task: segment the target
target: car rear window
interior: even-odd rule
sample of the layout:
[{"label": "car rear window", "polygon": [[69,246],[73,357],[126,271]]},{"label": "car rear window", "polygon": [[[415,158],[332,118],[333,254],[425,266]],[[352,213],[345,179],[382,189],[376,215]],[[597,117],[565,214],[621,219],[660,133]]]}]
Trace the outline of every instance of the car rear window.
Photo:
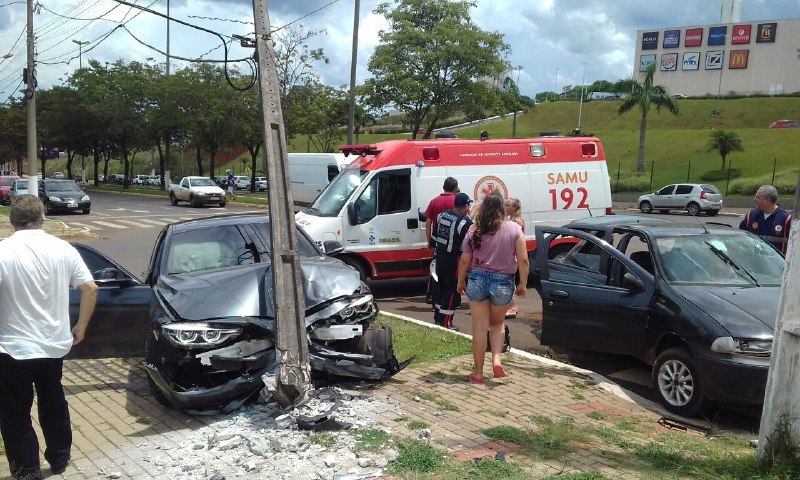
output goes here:
[{"label": "car rear window", "polygon": [[706,193],[713,194],[720,194],[720,192],[715,186],[711,185],[703,185],[701,186],[702,190]]}]

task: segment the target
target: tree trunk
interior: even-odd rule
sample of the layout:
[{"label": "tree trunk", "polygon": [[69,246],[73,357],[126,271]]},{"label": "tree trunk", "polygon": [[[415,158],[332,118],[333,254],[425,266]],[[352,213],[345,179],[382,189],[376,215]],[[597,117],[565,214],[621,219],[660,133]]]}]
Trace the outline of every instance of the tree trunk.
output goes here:
[{"label": "tree trunk", "polygon": [[[253,145],[248,145],[247,147],[251,156],[251,192],[256,192],[256,187],[255,183],[257,164],[256,162],[258,154],[262,144],[257,144],[253,149]],[[267,175],[265,171],[264,173],[265,177]]]},{"label": "tree trunk", "polygon": [[203,168],[201,158],[201,151],[199,143],[196,146],[196,162],[198,170],[198,176],[203,176]]},{"label": "tree trunk", "polygon": [[123,173],[124,177],[123,182],[123,188],[128,190],[129,186],[129,161],[127,148],[126,135],[124,135],[120,146],[122,150],[123,160]]},{"label": "tree trunk", "polygon": [[72,165],[74,158],[75,152],[74,152],[69,149],[67,149],[67,164],[66,162],[67,177],[71,180],[73,179],[72,170]]},{"label": "tree trunk", "polygon": [[722,164],[721,171],[723,171],[725,170],[726,160],[726,155],[722,154],[724,155],[721,155],[722,160]]},{"label": "tree trunk", "polygon": [[647,117],[647,113],[643,113],[641,122],[640,127],[640,134],[638,154],[637,161],[637,173],[643,173],[645,168],[645,162],[644,164],[645,154],[645,143],[646,133]]},{"label": "tree trunk", "polygon": [[94,186],[98,186],[99,182],[98,178],[98,174],[100,159],[100,153],[97,144],[97,142],[93,142],[92,146],[92,150],[94,167]]},{"label": "tree trunk", "polygon": [[169,179],[165,178],[165,159],[162,145],[160,137],[157,137],[157,141],[156,144],[159,156],[159,165],[160,173],[162,177],[160,183],[160,189],[164,191],[164,186],[169,184]]},{"label": "tree trunk", "polygon": [[217,148],[211,148],[209,151],[210,156],[209,165],[210,165],[209,170],[209,175],[211,179],[214,179],[215,173],[215,159],[217,151]]}]

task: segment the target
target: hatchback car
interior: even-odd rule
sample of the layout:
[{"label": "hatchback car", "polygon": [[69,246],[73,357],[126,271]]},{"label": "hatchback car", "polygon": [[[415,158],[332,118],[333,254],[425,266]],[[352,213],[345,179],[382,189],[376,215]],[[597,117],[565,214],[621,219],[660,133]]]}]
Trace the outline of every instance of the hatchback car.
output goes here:
[{"label": "hatchback car", "polygon": [[644,213],[653,213],[654,209],[666,214],[672,210],[685,210],[691,215],[695,216],[703,212],[710,216],[716,216],[722,207],[723,201],[721,193],[715,186],[707,184],[672,184],[664,187],[656,192],[640,196],[637,202],[638,208]]},{"label": "hatchback car", "polygon": [[241,176],[235,176],[236,186],[237,190],[249,190],[251,185],[251,180],[250,176],[239,175]]},{"label": "hatchback car", "polygon": [[11,196],[11,189],[13,184],[16,180],[20,178],[19,176],[0,176],[0,204],[6,204],[10,203]]},{"label": "hatchback car", "polygon": [[85,214],[89,214],[91,207],[91,201],[89,196],[84,192],[80,186],[73,181],[69,180],[63,180],[47,179],[39,182],[39,197],[44,204],[46,213],[50,214],[57,211],[73,211],[80,210]]},{"label": "hatchback car", "polygon": [[776,121],[770,124],[768,128],[800,128],[800,121],[794,120],[779,120],[781,121]]},{"label": "hatchback car", "polygon": [[658,398],[668,410],[681,415],[697,415],[712,401],[745,404],[759,404],[763,402],[785,261],[778,252],[761,239],[738,229],[698,225],[675,226],[633,217],[605,217],[577,220],[564,228],[536,226],[536,244],[547,251],[554,242],[567,238],[577,242],[569,252],[554,257],[538,255],[534,263],[534,284],[542,299],[543,315],[541,342],[546,345],[634,356],[652,366],[651,381]]},{"label": "hatchback car", "polygon": [[10,193],[11,197],[21,195],[28,194],[28,179],[19,178],[15,180],[11,185],[10,189]]},{"label": "hatchback car", "polygon": [[266,191],[267,189],[268,184],[267,177],[256,177],[256,182],[255,186],[257,191]]}]

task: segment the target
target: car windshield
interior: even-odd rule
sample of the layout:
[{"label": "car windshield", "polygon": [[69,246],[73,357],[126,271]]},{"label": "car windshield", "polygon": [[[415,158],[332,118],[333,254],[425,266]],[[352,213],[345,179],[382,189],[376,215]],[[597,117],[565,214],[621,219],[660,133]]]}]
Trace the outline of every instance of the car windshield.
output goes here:
[{"label": "car windshield", "polygon": [[323,191],[312,205],[309,213],[320,216],[337,216],[354,191],[360,186],[369,172],[365,170],[350,169],[346,169],[341,171]]},{"label": "car windshield", "polygon": [[[270,262],[270,227],[267,221],[256,223],[245,223],[236,225],[216,226],[173,234],[164,261],[162,270],[167,274],[177,274],[266,262]],[[321,252],[299,230],[297,234],[299,255],[304,256],[320,256]]]},{"label": "car windshield", "polygon": [[19,180],[18,182],[17,180],[16,187],[18,189],[27,189],[28,187],[28,181],[26,180]]},{"label": "car windshield", "polygon": [[0,182],[0,186],[11,186],[14,182],[15,179],[1,179]]},{"label": "car windshield", "polygon": [[217,186],[217,185],[213,180],[206,178],[200,178],[196,179],[191,179],[191,185],[194,186]]},{"label": "car windshield", "polygon": [[666,281],[672,284],[698,284],[732,286],[780,286],[785,263],[783,257],[768,244],[760,239],[749,235],[723,235],[706,234],[702,235],[656,238],[656,249],[665,273]]},{"label": "car windshield", "polygon": [[72,192],[81,192],[81,189],[75,182],[67,180],[62,181],[53,181],[45,183],[47,191]]}]

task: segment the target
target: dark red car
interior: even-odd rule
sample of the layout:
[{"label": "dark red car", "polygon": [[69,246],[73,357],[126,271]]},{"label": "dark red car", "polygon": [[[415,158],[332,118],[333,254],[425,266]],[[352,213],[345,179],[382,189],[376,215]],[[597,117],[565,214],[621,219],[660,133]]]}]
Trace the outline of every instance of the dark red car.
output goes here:
[{"label": "dark red car", "polygon": [[800,128],[800,121],[794,120],[781,120],[773,122],[769,126],[769,128]]},{"label": "dark red car", "polygon": [[15,180],[22,177],[16,176],[0,176],[0,204],[9,204],[11,197],[10,190],[11,186]]}]

